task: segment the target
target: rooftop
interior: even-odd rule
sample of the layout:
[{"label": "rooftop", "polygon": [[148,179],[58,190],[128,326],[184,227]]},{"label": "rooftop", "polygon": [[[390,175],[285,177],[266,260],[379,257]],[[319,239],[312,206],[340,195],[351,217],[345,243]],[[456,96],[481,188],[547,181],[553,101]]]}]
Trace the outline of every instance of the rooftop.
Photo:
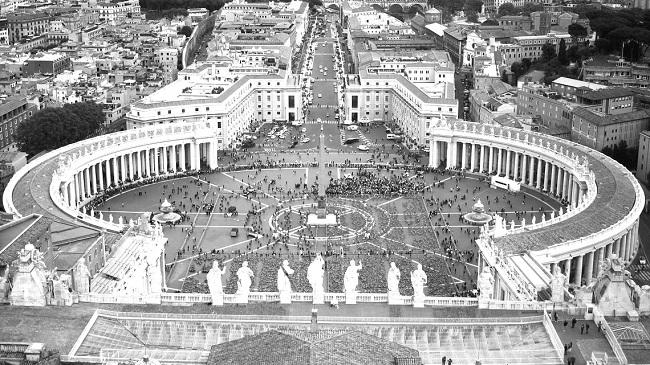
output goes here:
[{"label": "rooftop", "polygon": [[616,224],[626,216],[634,206],[636,194],[632,180],[636,181],[630,171],[603,154],[587,147],[573,142],[565,142],[572,149],[588,158],[589,167],[596,177],[598,188],[595,200],[579,214],[560,222],[546,227],[515,234],[508,235],[494,239],[495,245],[506,253],[521,253],[531,250],[539,250],[544,249],[554,244],[582,238]]}]

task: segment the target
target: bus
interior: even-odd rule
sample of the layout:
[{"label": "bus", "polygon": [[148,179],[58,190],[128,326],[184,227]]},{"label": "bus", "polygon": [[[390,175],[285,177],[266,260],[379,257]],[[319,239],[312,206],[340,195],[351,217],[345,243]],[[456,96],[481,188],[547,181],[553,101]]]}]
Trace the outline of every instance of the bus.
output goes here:
[{"label": "bus", "polygon": [[518,182],[504,177],[496,176],[491,176],[491,188],[497,189],[498,188],[505,189],[514,192],[519,192],[522,185]]}]

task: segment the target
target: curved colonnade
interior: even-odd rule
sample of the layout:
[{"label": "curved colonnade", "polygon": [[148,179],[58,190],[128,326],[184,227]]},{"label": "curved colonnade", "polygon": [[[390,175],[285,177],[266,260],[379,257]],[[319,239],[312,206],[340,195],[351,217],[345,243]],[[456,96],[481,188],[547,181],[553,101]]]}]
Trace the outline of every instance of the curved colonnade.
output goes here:
[{"label": "curved colonnade", "polygon": [[[8,212],[20,216],[28,213],[19,209],[14,200],[23,198],[14,191],[26,175],[43,165],[51,165],[49,184],[49,196],[32,197],[37,201],[50,199],[53,205],[70,218],[104,229],[115,232],[122,231],[126,222],[116,222],[110,215],[105,221],[80,212],[84,205],[88,203],[105,191],[133,183],[141,183],[187,171],[193,171],[205,168],[213,169],[217,167],[217,148],[215,130],[207,123],[191,123],[193,124],[162,125],[130,130],[92,138],[69,145],[48,153],[32,161],[12,177],[3,195],[3,203]],[[29,213],[49,213],[62,218],[66,217],[56,213],[53,206],[44,204],[39,207],[34,205],[35,210]],[[32,195],[38,193],[30,189]]]},{"label": "curved colonnade", "polygon": [[613,254],[628,262],[633,259],[638,249],[638,221],[644,205],[643,192],[640,185],[631,172],[617,162],[601,153],[584,146],[551,136],[504,127],[489,126],[468,122],[438,121],[430,130],[430,155],[429,166],[463,170],[469,172],[502,176],[520,182],[522,186],[550,195],[567,203],[567,210],[547,220],[543,218],[535,222],[508,222],[504,232],[490,232],[490,245],[495,252],[507,255],[529,254],[552,273],[556,266],[576,285],[589,284],[599,273],[599,262]]}]

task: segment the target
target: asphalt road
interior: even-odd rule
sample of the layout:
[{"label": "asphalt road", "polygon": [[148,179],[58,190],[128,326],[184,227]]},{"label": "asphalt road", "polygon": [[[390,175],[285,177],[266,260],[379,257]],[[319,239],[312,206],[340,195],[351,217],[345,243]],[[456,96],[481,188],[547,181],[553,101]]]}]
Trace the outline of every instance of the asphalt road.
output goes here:
[{"label": "asphalt road", "polygon": [[[336,89],[337,84],[336,79],[336,72],[334,68],[334,63],[332,59],[334,55],[334,40],[329,24],[326,25],[325,37],[316,38],[314,41],[315,48],[312,75],[314,81],[312,85],[313,99],[313,104],[308,107],[307,121],[314,121],[319,118],[324,121],[334,121],[334,116],[338,106],[338,95]],[[320,67],[327,68],[327,72],[320,72]]]}]

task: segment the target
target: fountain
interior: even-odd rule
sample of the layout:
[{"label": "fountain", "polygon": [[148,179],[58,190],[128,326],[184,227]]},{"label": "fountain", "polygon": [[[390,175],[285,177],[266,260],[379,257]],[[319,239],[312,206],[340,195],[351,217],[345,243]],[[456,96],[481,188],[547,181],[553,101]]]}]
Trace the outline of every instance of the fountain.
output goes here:
[{"label": "fountain", "polygon": [[489,214],[485,212],[484,206],[479,198],[473,206],[471,212],[464,214],[463,218],[468,222],[478,225],[483,225],[488,223],[492,221],[493,217]]},{"label": "fountain", "polygon": [[181,216],[174,212],[173,205],[169,202],[166,198],[159,208],[160,213],[156,214],[153,218],[153,221],[157,222],[161,224],[173,224],[178,222],[181,220]]}]

